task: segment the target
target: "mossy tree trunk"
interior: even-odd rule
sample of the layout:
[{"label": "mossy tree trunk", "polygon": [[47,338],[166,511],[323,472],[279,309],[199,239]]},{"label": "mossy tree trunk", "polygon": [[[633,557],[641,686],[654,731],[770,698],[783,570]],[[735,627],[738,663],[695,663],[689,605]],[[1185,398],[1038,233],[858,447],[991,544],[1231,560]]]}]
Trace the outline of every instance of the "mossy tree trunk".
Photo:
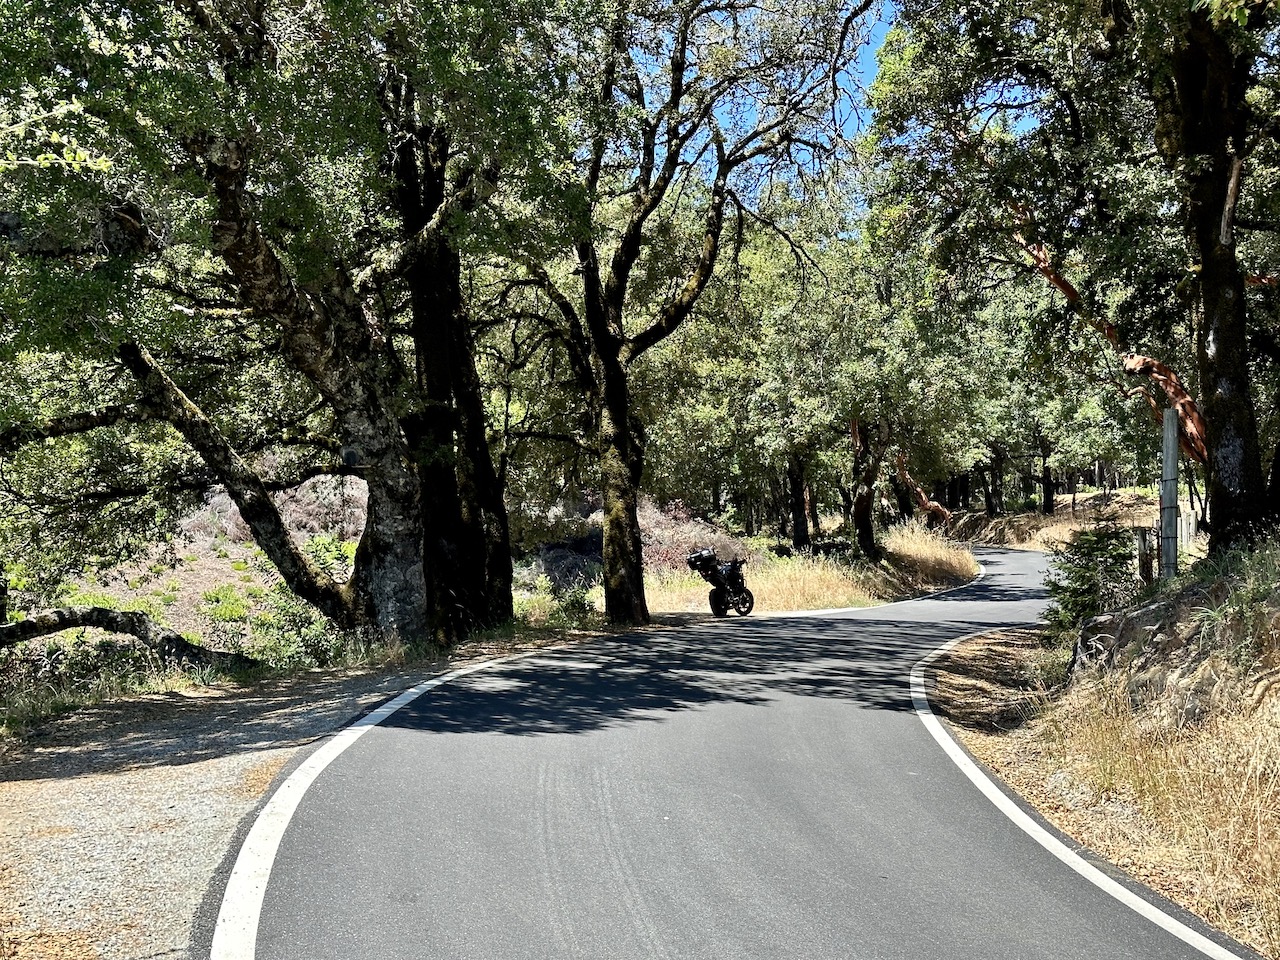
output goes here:
[{"label": "mossy tree trunk", "polygon": [[644,591],[642,538],[638,518],[638,502],[643,461],[643,434],[639,424],[633,422],[624,379],[615,384],[601,413],[599,445],[604,520],[603,571],[606,612],[611,623],[648,623],[649,613]]}]

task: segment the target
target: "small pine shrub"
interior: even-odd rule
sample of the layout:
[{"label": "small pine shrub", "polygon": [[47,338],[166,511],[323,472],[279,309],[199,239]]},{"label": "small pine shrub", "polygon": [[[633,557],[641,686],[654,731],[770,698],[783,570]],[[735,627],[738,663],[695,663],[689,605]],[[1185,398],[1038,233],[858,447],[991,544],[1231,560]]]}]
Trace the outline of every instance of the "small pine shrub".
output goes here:
[{"label": "small pine shrub", "polygon": [[1103,524],[1094,528],[1078,531],[1069,543],[1052,551],[1051,572],[1046,582],[1053,604],[1048,614],[1049,623],[1064,631],[1074,629],[1105,610],[1118,608],[1133,599],[1142,584],[1136,579],[1132,535],[1128,529],[1112,524]]}]

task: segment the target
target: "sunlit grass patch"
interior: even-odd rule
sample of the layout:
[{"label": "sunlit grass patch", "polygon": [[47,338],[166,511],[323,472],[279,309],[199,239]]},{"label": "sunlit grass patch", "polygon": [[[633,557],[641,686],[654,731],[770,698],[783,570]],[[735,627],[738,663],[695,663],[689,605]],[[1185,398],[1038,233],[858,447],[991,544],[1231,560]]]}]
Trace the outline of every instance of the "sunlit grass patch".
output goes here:
[{"label": "sunlit grass patch", "polygon": [[884,537],[884,548],[898,566],[914,573],[922,583],[938,585],[965,582],[978,574],[978,565],[968,547],[949,540],[918,522],[892,526]]},{"label": "sunlit grass patch", "polygon": [[1146,851],[1177,850],[1180,872],[1195,879],[1190,885],[1191,909],[1272,957],[1280,957],[1280,699],[1273,695],[1259,711],[1227,711],[1210,716],[1204,723],[1171,730],[1132,709],[1123,684],[1115,679],[1079,686],[1051,716],[1049,734],[1060,763],[1095,792],[1099,801],[1133,805],[1148,827],[1140,845]]}]

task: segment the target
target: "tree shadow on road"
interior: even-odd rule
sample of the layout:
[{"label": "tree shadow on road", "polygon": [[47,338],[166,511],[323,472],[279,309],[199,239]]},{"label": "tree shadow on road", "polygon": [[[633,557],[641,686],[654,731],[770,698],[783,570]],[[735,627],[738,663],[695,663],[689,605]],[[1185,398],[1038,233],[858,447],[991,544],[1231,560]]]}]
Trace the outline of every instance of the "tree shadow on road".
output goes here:
[{"label": "tree shadow on road", "polygon": [[909,674],[915,662],[944,641],[988,626],[971,621],[901,622],[889,619],[751,618],[727,621],[673,632],[613,638],[583,648],[543,654],[454,680],[392,715],[383,725],[439,733],[500,733],[514,735],[584,733],[622,723],[659,721],[675,712],[724,703],[760,705],[785,696],[834,698],[868,710],[912,710]]}]

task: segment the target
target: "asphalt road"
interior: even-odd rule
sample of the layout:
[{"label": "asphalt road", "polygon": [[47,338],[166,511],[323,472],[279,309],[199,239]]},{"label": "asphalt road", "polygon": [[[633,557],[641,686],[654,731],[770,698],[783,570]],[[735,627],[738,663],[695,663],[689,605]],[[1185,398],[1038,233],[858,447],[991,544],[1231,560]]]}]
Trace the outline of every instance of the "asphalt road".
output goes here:
[{"label": "asphalt road", "polygon": [[943,597],[824,617],[734,619],[537,655],[458,679],[430,691],[365,734],[331,763],[305,793],[279,845],[257,928],[256,956],[268,960],[584,958],[998,960],[1132,958],[1171,960],[1204,956],[1054,860],[980,793],[930,735],[911,704],[911,666],[947,639],[1037,618],[1044,606],[1041,555],[989,551],[983,580]]}]

